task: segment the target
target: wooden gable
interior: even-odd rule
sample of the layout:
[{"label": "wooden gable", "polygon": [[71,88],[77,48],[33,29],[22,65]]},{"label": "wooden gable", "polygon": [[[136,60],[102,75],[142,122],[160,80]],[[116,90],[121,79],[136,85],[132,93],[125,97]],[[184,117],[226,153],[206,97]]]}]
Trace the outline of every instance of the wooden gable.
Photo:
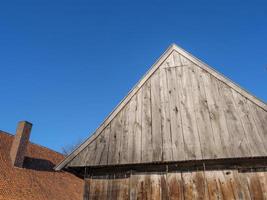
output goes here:
[{"label": "wooden gable", "polygon": [[227,158],[242,158],[263,156],[267,155],[267,113],[266,104],[262,102],[211,68],[176,45],[172,45],[161,57],[144,77],[106,119],[93,135],[56,167],[57,170],[67,167],[97,166],[162,162]]}]

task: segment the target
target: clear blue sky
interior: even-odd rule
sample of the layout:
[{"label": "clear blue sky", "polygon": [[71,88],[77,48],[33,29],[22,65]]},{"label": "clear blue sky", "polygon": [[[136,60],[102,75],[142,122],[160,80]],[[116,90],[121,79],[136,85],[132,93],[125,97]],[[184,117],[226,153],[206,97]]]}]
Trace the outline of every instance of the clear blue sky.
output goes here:
[{"label": "clear blue sky", "polygon": [[176,43],[206,62],[225,75],[264,101],[267,102],[267,1],[213,1],[156,1],[152,2],[136,1],[68,1],[48,0],[42,1],[9,1],[0,1],[0,92],[1,96],[0,105],[0,129],[14,133],[18,120],[28,120],[34,124],[31,137],[32,141],[58,151],[64,146],[86,138],[97,128],[106,116],[128,92],[166,48],[172,43]]}]

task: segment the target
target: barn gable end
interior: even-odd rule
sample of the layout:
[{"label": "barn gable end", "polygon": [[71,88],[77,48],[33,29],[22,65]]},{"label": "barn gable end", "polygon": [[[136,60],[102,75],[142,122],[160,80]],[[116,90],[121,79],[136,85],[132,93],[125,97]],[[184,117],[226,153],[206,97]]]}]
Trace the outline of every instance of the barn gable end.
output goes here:
[{"label": "barn gable end", "polygon": [[93,135],[57,166],[56,170],[68,167],[98,166],[163,162],[216,159],[223,158],[237,158],[260,157],[267,155],[267,130],[265,125],[267,121],[267,105],[262,102],[193,56],[176,45],[171,45],[144,77],[106,119]]}]

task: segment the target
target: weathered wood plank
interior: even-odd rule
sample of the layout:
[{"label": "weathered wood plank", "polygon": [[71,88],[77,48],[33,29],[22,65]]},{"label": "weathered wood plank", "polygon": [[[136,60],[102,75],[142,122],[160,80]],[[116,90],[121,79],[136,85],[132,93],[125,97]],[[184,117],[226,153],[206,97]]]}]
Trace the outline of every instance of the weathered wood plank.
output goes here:
[{"label": "weathered wood plank", "polygon": [[160,175],[156,174],[152,174],[150,175],[151,187],[150,185],[151,189],[151,199],[160,200],[161,200],[161,179]]},{"label": "weathered wood plank", "polygon": [[151,199],[151,184],[150,175],[133,175],[131,176],[130,177],[130,200],[147,200]]},{"label": "weathered wood plank", "polygon": [[193,191],[194,200],[195,199],[204,200],[208,199],[208,191],[206,186],[206,182],[204,172],[200,171],[196,172],[192,172]]},{"label": "weathered wood plank", "polygon": [[[127,149],[126,154],[127,152],[128,162],[129,163],[134,163],[136,162],[134,156],[136,149],[136,141],[137,139],[135,133],[135,120],[137,112],[137,107],[136,94],[131,100],[129,103],[128,124],[128,138],[126,138],[128,146],[126,149]],[[141,142],[141,138],[138,139],[140,139],[139,142]],[[139,148],[140,152],[141,152],[141,147],[140,150]]]},{"label": "weathered wood plank", "polygon": [[117,198],[119,200],[127,200],[131,199],[129,197],[129,179],[127,178],[119,178],[121,179],[116,179],[116,182],[118,190],[117,193],[118,193]]},{"label": "weathered wood plank", "polygon": [[107,164],[108,154],[109,139],[110,131],[110,125],[109,125],[103,130],[103,134],[102,132],[97,139],[97,148],[95,153],[95,157],[93,165],[103,165]]},{"label": "weathered wood plank", "polygon": [[251,151],[248,145],[248,142],[239,116],[233,101],[233,98],[230,87],[221,82],[217,82],[217,85],[219,89],[220,98],[222,99],[221,104],[222,108],[223,107],[226,118],[227,123],[227,127],[232,139],[231,141],[231,145],[233,149],[234,153],[233,157],[238,157],[251,156]]},{"label": "weathered wood plank", "polygon": [[178,67],[176,69],[178,84],[178,90],[181,91],[181,110],[182,126],[184,138],[184,146],[185,154],[187,155],[187,159],[202,159],[202,156],[200,142],[198,132],[193,104],[193,97],[192,88],[190,82],[189,70],[188,67],[181,67],[183,68]]},{"label": "weathered wood plank", "polygon": [[261,184],[256,173],[250,172],[252,173],[246,173],[248,180],[248,184],[251,197],[251,199],[263,199],[264,197],[263,198],[263,193],[261,189]]},{"label": "weathered wood plank", "polygon": [[139,184],[140,180],[142,177],[143,176],[135,175],[131,175],[129,178],[129,183],[130,191],[129,196],[130,194],[130,200],[136,200],[141,198],[138,196],[139,190]]},{"label": "weathered wood plank", "polygon": [[207,185],[209,198],[211,200],[221,200],[223,199],[222,196],[220,189],[220,185],[219,187],[216,177],[216,171],[205,171],[205,177]]},{"label": "weathered wood plank", "polygon": [[128,142],[128,138],[130,137],[129,132],[129,127],[130,127],[129,123],[129,119],[131,115],[135,116],[135,113],[130,113],[130,104],[126,104],[123,110],[122,121],[122,134],[120,138],[121,142],[120,143],[120,158],[119,163],[121,164],[125,164],[129,163],[128,151],[132,151],[132,149],[130,149],[128,150],[129,145]]},{"label": "weathered wood plank", "polygon": [[231,184],[230,182],[226,180],[224,175],[223,172],[224,171],[217,171],[216,173],[216,177],[217,183],[220,188],[220,189],[223,199],[232,200],[234,200],[235,199]]},{"label": "weathered wood plank", "polygon": [[159,71],[156,71],[151,78],[151,106],[152,118],[152,135],[153,155],[153,161],[161,161],[162,159],[162,151],[163,143],[162,139],[163,139],[161,127],[161,113],[160,94],[160,80]]},{"label": "weathered wood plank", "polygon": [[150,175],[134,175],[129,178],[131,179],[130,182],[131,187],[130,190],[130,194],[131,200],[147,200],[151,199],[151,184]]},{"label": "weathered wood plank", "polygon": [[90,190],[90,179],[85,179],[84,182],[83,196],[83,200],[89,200]]},{"label": "weathered wood plank", "polygon": [[264,200],[267,200],[267,173],[265,172],[259,172],[257,173],[261,188],[262,192],[262,195]]},{"label": "weathered wood plank", "polygon": [[[162,160],[165,161],[171,161],[173,157],[172,152],[172,144],[171,137],[172,139],[171,132],[170,121],[169,102],[167,81],[166,72],[164,68],[160,68],[159,70],[160,78],[160,94],[161,114],[161,128],[163,145],[162,154]],[[168,66],[169,61],[168,63],[167,61],[163,64]]]},{"label": "weathered wood plank", "polygon": [[108,164],[117,164],[119,163],[120,153],[120,141],[122,133],[122,112],[120,112],[114,119],[111,123],[110,138],[109,150],[108,159]]},{"label": "weathered wood plank", "polygon": [[133,163],[136,163],[141,162],[142,158],[142,121],[142,108],[143,110],[142,101],[142,90],[141,90],[137,93],[136,98],[136,111],[134,129],[134,138],[133,143],[134,141],[133,148]]},{"label": "weathered wood plank", "polygon": [[238,93],[236,91],[232,90],[233,95],[235,102],[236,107],[242,122],[246,136],[248,140],[248,146],[249,144],[251,150],[252,156],[263,156],[267,155],[267,152],[265,151],[264,142],[263,144],[264,138],[261,138],[256,127],[255,122],[249,109],[249,105],[247,103],[247,99],[246,99]]},{"label": "weathered wood plank", "polygon": [[184,195],[183,194],[183,183],[181,173],[177,172],[178,173],[168,173],[167,176],[167,182],[169,194],[169,199],[172,200],[182,200]]},{"label": "weathered wood plank", "polygon": [[193,182],[192,178],[191,174],[192,176],[191,172],[184,172],[182,173],[183,185],[183,189],[184,199],[188,200],[192,200],[194,198],[193,191]]},{"label": "weathered wood plank", "polygon": [[216,87],[213,83],[212,81],[217,81],[211,79],[210,74],[209,74],[203,70],[199,69],[198,70],[201,74],[201,78],[203,82],[203,86],[205,91],[208,108],[208,111],[214,138],[214,152],[215,158],[224,158],[230,156],[228,145],[231,139],[228,132],[225,117],[222,109],[219,105],[220,100],[217,88]]},{"label": "weathered wood plank", "polygon": [[167,81],[169,97],[170,107],[170,116],[172,143],[173,160],[185,160],[186,156],[184,150],[184,139],[182,127],[181,110],[181,97],[180,92],[177,87],[178,83],[177,77],[176,74],[176,69],[174,68],[166,68],[167,74]]},{"label": "weathered wood plank", "polygon": [[169,192],[167,182],[167,174],[169,173],[165,172],[167,173],[164,173],[159,176],[160,178],[160,184],[161,188],[160,186],[161,192],[161,198],[159,199],[164,200],[169,200]]},{"label": "weathered wood plank", "polygon": [[174,48],[175,51],[181,55],[181,57],[187,58],[189,60],[200,67],[205,70],[209,73],[215,77],[220,81],[224,83],[246,97],[247,98],[254,102],[259,106],[265,110],[267,110],[267,105],[263,102],[255,97],[233,82],[215,70],[211,67],[206,64],[202,61],[197,58],[180,47],[179,47],[175,45]]},{"label": "weathered wood plank", "polygon": [[232,173],[227,175],[230,176],[231,184],[232,184],[233,192],[236,200],[237,199],[244,200],[251,199],[250,197],[248,185],[246,177],[245,177],[246,175],[242,173],[240,173],[236,170],[231,171],[233,172],[229,172]]},{"label": "weathered wood plank", "polygon": [[92,200],[103,200],[107,199],[108,183],[106,180],[107,179],[90,179],[90,190],[89,199]]},{"label": "weathered wood plank", "polygon": [[263,141],[264,147],[265,145],[265,149],[267,152],[267,130],[266,126],[267,122],[267,112],[262,109],[257,107],[258,106],[253,103],[254,102],[248,101],[247,102],[249,106],[250,112],[253,118],[257,129],[259,134]]},{"label": "weathered wood plank", "polygon": [[198,69],[198,67],[194,65],[189,65],[191,66],[188,66],[189,71],[189,75],[191,82],[191,84],[193,95],[192,94],[194,110],[195,112],[197,125],[199,137],[201,145],[201,150],[203,159],[209,159],[216,158],[217,148],[215,145],[215,142],[212,128],[209,115],[209,108],[208,108],[206,95],[204,89],[204,84],[202,80],[202,74]]},{"label": "weathered wood plank", "polygon": [[153,154],[152,139],[151,120],[151,91],[150,81],[149,81],[147,82],[146,82],[142,89],[142,162],[151,162],[153,159]]}]

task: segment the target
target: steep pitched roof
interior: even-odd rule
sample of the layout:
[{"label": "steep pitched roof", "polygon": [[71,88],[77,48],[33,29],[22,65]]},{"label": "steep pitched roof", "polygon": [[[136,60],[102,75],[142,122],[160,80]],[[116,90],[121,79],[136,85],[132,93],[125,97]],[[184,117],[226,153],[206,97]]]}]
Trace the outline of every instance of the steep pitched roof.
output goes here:
[{"label": "steep pitched roof", "polygon": [[24,168],[20,168],[12,167],[11,164],[9,153],[14,136],[10,134],[0,131],[0,199],[11,200],[19,199],[22,200],[47,200],[70,199],[68,200],[82,199],[83,180],[67,172],[55,172],[53,169],[54,165],[64,158],[64,156],[56,152],[41,146],[29,143],[27,150],[27,156],[24,164]]},{"label": "steep pitched roof", "polygon": [[171,45],[163,54],[146,74],[111,113],[91,137],[90,137],[54,169],[59,170],[65,167],[140,163],[166,161],[174,161],[196,159],[208,159],[238,157],[267,156],[267,147],[266,128],[263,124],[267,122],[267,105],[261,101],[192,55],[176,45]]}]

